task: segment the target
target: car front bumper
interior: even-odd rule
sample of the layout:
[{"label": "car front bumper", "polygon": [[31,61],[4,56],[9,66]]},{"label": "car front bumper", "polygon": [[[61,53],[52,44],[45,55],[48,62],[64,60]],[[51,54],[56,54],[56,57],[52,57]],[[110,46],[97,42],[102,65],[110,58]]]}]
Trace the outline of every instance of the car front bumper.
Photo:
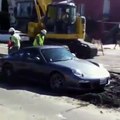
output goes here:
[{"label": "car front bumper", "polygon": [[80,82],[79,80],[78,87],[81,89],[100,89],[98,88],[103,87],[107,85],[108,83],[108,79],[104,79],[104,81],[103,79],[101,84],[101,80],[91,80],[88,82]]},{"label": "car front bumper", "polygon": [[73,77],[75,78],[71,80],[69,78],[68,80],[66,84],[67,84],[68,88],[77,89],[83,90],[87,90],[98,89],[102,87],[104,88],[106,85],[110,84],[110,78],[108,77],[100,79],[81,79],[77,77]]}]

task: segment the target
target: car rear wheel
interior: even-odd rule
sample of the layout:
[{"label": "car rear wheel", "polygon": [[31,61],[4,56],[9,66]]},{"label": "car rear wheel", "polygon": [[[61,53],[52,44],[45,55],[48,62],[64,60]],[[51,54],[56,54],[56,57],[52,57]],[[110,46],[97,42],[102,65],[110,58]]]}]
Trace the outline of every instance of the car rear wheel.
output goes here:
[{"label": "car rear wheel", "polygon": [[55,73],[51,75],[50,80],[50,88],[53,90],[59,90],[63,88],[64,84],[64,80],[65,80],[63,75],[62,75],[59,73]]},{"label": "car rear wheel", "polygon": [[2,69],[2,75],[4,80],[9,81],[12,79],[13,75],[13,70],[11,66],[4,66]]}]

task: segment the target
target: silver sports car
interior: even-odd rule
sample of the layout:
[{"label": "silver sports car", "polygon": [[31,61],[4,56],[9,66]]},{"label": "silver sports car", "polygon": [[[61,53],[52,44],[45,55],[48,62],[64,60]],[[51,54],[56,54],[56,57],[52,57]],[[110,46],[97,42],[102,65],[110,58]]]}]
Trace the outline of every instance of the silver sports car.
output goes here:
[{"label": "silver sports car", "polygon": [[81,59],[79,59],[73,54],[67,48],[63,46],[59,46],[47,45],[48,46],[36,47],[30,47],[24,48],[20,50],[17,52],[11,54],[0,59],[0,64],[2,71],[2,73],[6,80],[12,79],[13,75],[15,75],[18,77],[23,77],[29,80],[33,80],[35,82],[39,82],[47,84],[53,89],[59,90],[65,88],[70,89],[77,89],[84,90],[104,88],[109,82],[110,75],[108,71],[100,64],[93,62]]}]

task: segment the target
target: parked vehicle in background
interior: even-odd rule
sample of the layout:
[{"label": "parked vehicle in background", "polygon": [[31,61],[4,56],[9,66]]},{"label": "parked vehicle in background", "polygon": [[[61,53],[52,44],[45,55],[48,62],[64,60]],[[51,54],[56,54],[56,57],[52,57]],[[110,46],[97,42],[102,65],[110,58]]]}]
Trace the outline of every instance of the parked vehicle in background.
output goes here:
[{"label": "parked vehicle in background", "polygon": [[[5,32],[0,33],[0,42],[5,43],[6,43],[10,40],[10,36],[12,36],[7,32],[9,31],[5,31]],[[27,34],[23,33],[20,31],[16,30],[16,34],[17,32],[19,34],[21,38],[21,42],[29,41],[29,38]]]},{"label": "parked vehicle in background", "polygon": [[47,84],[49,84],[52,89],[59,90],[64,88],[67,89],[74,89],[87,90],[103,88],[109,83],[110,74],[109,73],[102,65],[89,61],[81,59],[79,59],[68,50],[70,49],[65,49],[68,47],[60,46],[53,46],[47,45],[49,46],[34,47],[30,47],[24,48],[20,50],[19,51],[9,55],[2,58],[0,58],[0,66],[2,70],[2,73],[5,78],[10,80],[10,78],[17,76],[26,78],[26,80],[31,80],[35,82],[39,82]]}]

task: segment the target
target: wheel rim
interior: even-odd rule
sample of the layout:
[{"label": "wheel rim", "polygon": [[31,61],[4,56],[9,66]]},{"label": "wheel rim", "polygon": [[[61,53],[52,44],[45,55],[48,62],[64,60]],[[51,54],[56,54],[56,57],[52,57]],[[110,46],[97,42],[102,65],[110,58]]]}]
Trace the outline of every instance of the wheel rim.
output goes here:
[{"label": "wheel rim", "polygon": [[58,74],[54,74],[54,76],[53,74],[50,80],[50,87],[53,89],[59,89],[63,87],[63,82],[64,80],[62,76]]},{"label": "wheel rim", "polygon": [[12,70],[8,68],[4,68],[3,71],[4,77],[7,78],[11,77],[12,75]]},{"label": "wheel rim", "polygon": [[9,77],[13,74],[12,73],[10,69],[7,69],[6,72],[6,76]]}]

